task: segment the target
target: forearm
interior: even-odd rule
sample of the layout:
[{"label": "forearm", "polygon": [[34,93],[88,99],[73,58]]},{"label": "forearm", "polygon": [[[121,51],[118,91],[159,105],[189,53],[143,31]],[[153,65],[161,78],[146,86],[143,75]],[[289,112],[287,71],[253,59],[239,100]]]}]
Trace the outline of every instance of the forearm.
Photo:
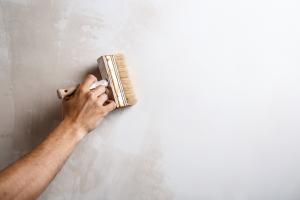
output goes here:
[{"label": "forearm", "polygon": [[0,175],[0,199],[35,199],[47,186],[55,176],[71,153],[76,145],[84,135],[83,131],[76,127],[71,123],[67,121],[63,121],[43,142],[30,153],[26,155],[21,159],[1,172]]},{"label": "forearm", "polygon": [[103,86],[99,86],[92,90],[90,89],[92,84],[97,81],[96,77],[92,75],[89,75],[76,91],[76,92],[65,100],[63,100],[64,121],[36,148],[31,152],[1,172],[0,173],[0,199],[6,200],[11,199],[35,199],[48,185],[62,167],[64,163],[70,155],[78,142],[89,132],[95,128],[103,119],[107,114],[115,109],[116,105],[113,101],[109,100],[107,95],[105,93],[107,89]]}]

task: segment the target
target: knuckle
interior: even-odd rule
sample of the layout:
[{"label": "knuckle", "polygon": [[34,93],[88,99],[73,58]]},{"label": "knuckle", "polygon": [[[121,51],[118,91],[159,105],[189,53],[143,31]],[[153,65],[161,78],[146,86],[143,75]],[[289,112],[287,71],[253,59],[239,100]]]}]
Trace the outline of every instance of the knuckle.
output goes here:
[{"label": "knuckle", "polygon": [[104,93],[105,89],[104,86],[98,86],[97,89],[98,93],[100,94]]},{"label": "knuckle", "polygon": [[78,88],[79,92],[80,93],[84,93],[85,91],[83,87],[81,86]]},{"label": "knuckle", "polygon": [[102,103],[108,99],[106,98],[108,98],[106,94],[102,94],[100,97],[100,100]]},{"label": "knuckle", "polygon": [[115,102],[111,102],[110,106],[111,110],[117,109],[116,108],[117,106]]},{"label": "knuckle", "polygon": [[87,94],[86,92],[86,97],[91,100],[95,99],[94,98],[94,97],[93,93],[89,92]]},{"label": "knuckle", "polygon": [[102,96],[104,97],[102,98],[106,100],[108,98],[107,94],[103,94]]},{"label": "knuckle", "polygon": [[104,92],[105,94],[106,89],[105,86],[100,86],[100,88],[99,88],[103,94]]},{"label": "knuckle", "polygon": [[98,88],[102,90],[105,90],[105,86],[101,85],[99,85]]},{"label": "knuckle", "polygon": [[100,111],[99,109],[99,114],[103,116],[107,115],[106,114],[106,113],[102,108]]},{"label": "knuckle", "polygon": [[97,107],[99,107],[103,106],[100,101],[97,101],[96,103]]},{"label": "knuckle", "polygon": [[93,80],[97,79],[96,78],[94,75],[90,74],[88,74],[87,78]]}]

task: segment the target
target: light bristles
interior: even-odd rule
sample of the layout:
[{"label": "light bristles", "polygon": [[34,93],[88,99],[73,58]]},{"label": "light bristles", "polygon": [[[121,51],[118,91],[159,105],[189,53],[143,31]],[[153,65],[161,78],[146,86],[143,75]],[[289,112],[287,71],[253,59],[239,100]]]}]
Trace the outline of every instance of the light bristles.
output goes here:
[{"label": "light bristles", "polygon": [[120,79],[122,83],[124,91],[127,101],[129,105],[133,105],[137,103],[137,100],[134,91],[129,75],[128,71],[126,66],[125,59],[124,55],[120,54],[115,54],[117,55],[114,55],[118,68]]}]

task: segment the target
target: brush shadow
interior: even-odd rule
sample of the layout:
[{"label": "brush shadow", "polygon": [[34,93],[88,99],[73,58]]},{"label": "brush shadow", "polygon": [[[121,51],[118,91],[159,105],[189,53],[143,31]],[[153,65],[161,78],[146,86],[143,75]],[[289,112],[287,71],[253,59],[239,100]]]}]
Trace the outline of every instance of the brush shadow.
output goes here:
[{"label": "brush shadow", "polygon": [[84,80],[84,79],[88,74],[92,74],[99,80],[101,80],[101,75],[97,64],[93,64],[88,66],[87,66],[83,76],[82,75],[82,80]]}]

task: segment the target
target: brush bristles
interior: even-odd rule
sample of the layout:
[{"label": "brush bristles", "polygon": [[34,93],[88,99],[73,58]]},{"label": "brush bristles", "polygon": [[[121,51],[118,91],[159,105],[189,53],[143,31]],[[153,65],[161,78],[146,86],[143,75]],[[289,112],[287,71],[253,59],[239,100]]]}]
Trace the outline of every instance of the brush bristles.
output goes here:
[{"label": "brush bristles", "polygon": [[117,65],[121,82],[122,82],[123,87],[126,98],[129,105],[133,105],[137,103],[137,100],[134,91],[129,75],[128,71],[126,66],[125,59],[124,55],[120,54],[115,54],[117,55],[114,55]]}]

